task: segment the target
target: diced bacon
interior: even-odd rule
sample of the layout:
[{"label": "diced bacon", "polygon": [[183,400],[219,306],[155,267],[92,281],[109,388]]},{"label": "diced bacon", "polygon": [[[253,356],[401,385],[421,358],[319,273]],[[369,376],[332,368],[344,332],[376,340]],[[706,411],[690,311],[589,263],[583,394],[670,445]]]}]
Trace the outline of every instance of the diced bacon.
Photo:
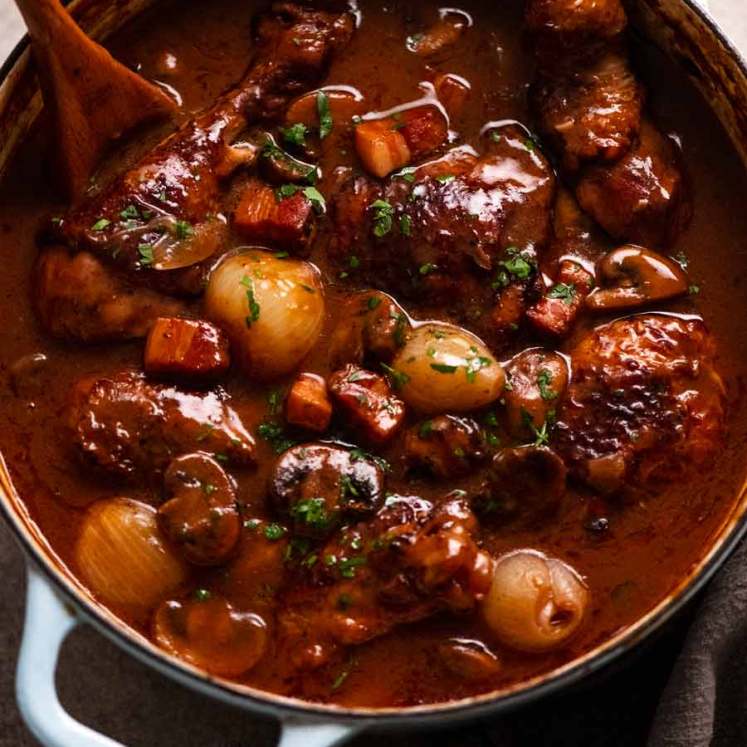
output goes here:
[{"label": "diced bacon", "polygon": [[405,413],[404,403],[392,394],[390,387],[383,377],[354,365],[349,365],[330,376],[329,387],[334,399],[350,420],[353,426],[361,429],[363,438],[374,444],[381,444],[392,438],[400,428],[403,422]]},{"label": "diced bacon", "polygon": [[450,117],[456,117],[460,115],[463,110],[471,90],[469,83],[462,77],[452,74],[445,74],[441,73],[436,76],[434,80],[434,86],[438,100],[442,103]]},{"label": "diced bacon", "polygon": [[293,248],[303,245],[307,240],[312,230],[314,217],[311,203],[300,189],[290,196],[280,196],[270,187],[258,181],[252,181],[246,187],[234,214],[234,225],[238,232],[247,240],[278,245],[286,248]]},{"label": "diced bacon", "polygon": [[383,178],[392,172],[409,164],[411,160],[411,153],[407,141],[402,133],[398,130],[399,124],[394,118],[387,118],[377,120],[365,121],[358,124],[355,130],[355,143],[356,151],[366,170],[375,176]]},{"label": "diced bacon", "polygon": [[556,284],[532,307],[528,310],[526,316],[538,332],[560,337],[567,335],[581,310],[585,298],[593,288],[594,280],[593,276],[577,263],[570,260],[565,260],[560,263]]},{"label": "diced bacon", "polygon": [[167,375],[201,378],[217,377],[226,372],[230,364],[229,343],[227,338],[220,328],[206,321],[174,317],[161,317],[156,320],[147,338],[144,355],[144,369],[148,375]]},{"label": "diced bacon", "polygon": [[332,405],[329,398],[326,383],[322,377],[309,373],[301,373],[293,384],[287,396],[285,404],[285,419],[289,424],[312,431],[320,433],[326,431],[329,425],[332,413]]},{"label": "diced bacon", "polygon": [[399,129],[407,144],[412,158],[416,159],[439,148],[446,141],[448,134],[448,123],[443,113],[437,106],[425,105],[403,111],[399,116]]}]

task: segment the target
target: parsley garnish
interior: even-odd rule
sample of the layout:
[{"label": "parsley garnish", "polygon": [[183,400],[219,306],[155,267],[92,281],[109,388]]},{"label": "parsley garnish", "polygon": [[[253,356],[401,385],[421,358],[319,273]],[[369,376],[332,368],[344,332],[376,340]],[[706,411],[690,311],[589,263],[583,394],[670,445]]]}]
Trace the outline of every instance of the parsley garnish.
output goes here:
[{"label": "parsley garnish", "polygon": [[311,499],[301,500],[292,507],[290,512],[292,517],[297,521],[317,530],[326,530],[332,522],[332,518],[326,508],[325,502],[323,498],[313,498]]},{"label": "parsley garnish", "polygon": [[271,422],[264,422],[258,426],[257,433],[261,438],[270,443],[275,453],[279,454],[294,446],[295,442],[287,437],[282,426],[277,423]]},{"label": "parsley garnish", "polygon": [[309,186],[302,189],[303,193],[307,199],[311,202],[312,206],[317,213],[323,213],[326,208],[326,204],[325,199],[321,192],[317,188],[312,186]]},{"label": "parsley garnish", "polygon": [[427,263],[419,267],[419,275],[426,276],[437,270],[437,265],[431,263]]},{"label": "parsley garnish", "polygon": [[340,571],[340,575],[345,578],[355,578],[356,567],[366,565],[367,561],[366,556],[352,556],[354,557],[340,559],[338,565]]},{"label": "parsley garnish", "polygon": [[553,379],[552,372],[546,369],[542,369],[537,376],[537,382],[540,392],[540,394],[543,400],[548,401],[555,399],[558,395],[557,392],[552,391],[549,387]]},{"label": "parsley garnish", "polygon": [[267,539],[271,541],[276,541],[282,538],[286,534],[286,529],[279,524],[275,523],[269,523],[264,529],[264,534]]},{"label": "parsley garnish", "polygon": [[252,280],[248,275],[244,275],[239,283],[246,289],[246,294],[249,312],[245,319],[246,325],[249,329],[254,322],[258,321],[260,314],[260,307],[256,300],[254,292],[254,285]]},{"label": "parsley garnish", "polygon": [[281,129],[281,133],[285,142],[291,144],[299,146],[303,146],[307,143],[305,139],[308,129],[303,123],[297,123],[285,128]]},{"label": "parsley garnish", "polygon": [[411,235],[412,225],[412,220],[410,216],[406,214],[402,214],[399,220],[399,224],[400,232],[403,236],[408,237]]},{"label": "parsley garnish", "polygon": [[91,226],[91,230],[97,232],[102,231],[108,227],[111,223],[111,221],[105,218],[100,218]]},{"label": "parsley garnish", "polygon": [[194,597],[197,601],[201,602],[209,600],[212,596],[210,591],[203,588],[199,588],[194,591]]},{"label": "parsley garnish", "polygon": [[370,296],[367,302],[367,306],[369,310],[374,310],[380,305],[382,301],[380,297],[374,296]]},{"label": "parsley garnish", "polygon": [[430,364],[431,368],[439,373],[444,374],[454,374],[459,366],[446,364],[439,363],[434,363]]},{"label": "parsley garnish", "polygon": [[436,177],[436,181],[437,181],[442,184],[445,184],[450,182],[454,180],[455,176],[451,174],[444,174],[446,175],[441,175]]},{"label": "parsley garnish", "polygon": [[393,223],[394,209],[390,203],[384,200],[378,199],[371,204],[374,211],[374,223],[373,232],[376,237],[381,238],[391,231]]},{"label": "parsley garnish", "polygon": [[139,260],[141,265],[151,265],[155,262],[154,253],[154,249],[153,245],[149,244],[139,244],[138,246]]},{"label": "parsley garnish", "polygon": [[400,389],[410,381],[409,375],[403,372],[397,370],[382,362],[380,365],[390,379],[393,387],[396,391]]},{"label": "parsley garnish", "polygon": [[468,360],[466,368],[466,376],[469,383],[474,383],[476,375],[479,371],[492,365],[492,361],[490,358],[479,356],[474,356]]},{"label": "parsley garnish", "polygon": [[175,230],[176,238],[179,240],[183,240],[187,238],[193,234],[194,230],[192,226],[189,222],[181,220],[176,220]]},{"label": "parsley garnish", "polygon": [[318,116],[320,125],[319,130],[320,139],[325,139],[331,132],[333,128],[333,121],[329,106],[329,99],[325,92],[319,91],[316,98]]},{"label": "parsley garnish", "polygon": [[560,299],[568,306],[572,305],[576,294],[576,290],[574,286],[566,283],[558,283],[549,290],[548,295],[549,298]]},{"label": "parsley garnish", "polygon": [[135,205],[130,204],[120,212],[120,217],[124,220],[128,220],[139,219],[140,217],[139,211]]}]

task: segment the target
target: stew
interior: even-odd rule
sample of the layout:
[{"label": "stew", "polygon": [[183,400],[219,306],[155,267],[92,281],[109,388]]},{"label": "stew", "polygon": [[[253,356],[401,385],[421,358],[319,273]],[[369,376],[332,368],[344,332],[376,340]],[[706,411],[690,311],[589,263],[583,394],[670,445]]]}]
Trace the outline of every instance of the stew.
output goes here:
[{"label": "stew", "polygon": [[256,6],[229,0],[160,2],[110,40],[114,55],[178,99],[179,121],[140,131],[104,161],[85,196],[72,206],[61,203],[49,170],[49,126],[43,116],[5,176],[1,197],[0,445],[20,495],[56,554],[98,601],[164,650],[218,677],[311,701],[378,707],[442,702],[513,686],[567,664],[633,623],[674,590],[709,549],[735,504],[743,479],[747,415],[742,394],[747,342],[744,308],[745,174],[717,121],[677,69],[630,31],[619,0],[463,1],[458,9],[412,2]]}]

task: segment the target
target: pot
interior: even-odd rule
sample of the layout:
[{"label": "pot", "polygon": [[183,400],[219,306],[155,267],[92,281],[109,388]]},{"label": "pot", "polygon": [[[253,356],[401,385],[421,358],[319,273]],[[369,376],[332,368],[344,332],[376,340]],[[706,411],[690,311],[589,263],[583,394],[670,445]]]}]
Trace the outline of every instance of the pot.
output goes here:
[{"label": "pot", "polygon": [[[73,720],[61,707],[55,689],[54,676],[59,648],[70,631],[79,624],[91,625],[135,658],[197,692],[255,714],[276,717],[281,723],[280,747],[333,747],[366,729],[425,728],[498,714],[565,688],[596,672],[652,635],[705,585],[747,532],[747,484],[743,487],[731,513],[725,520],[710,550],[671,594],[635,624],[582,657],[553,672],[503,690],[450,703],[401,709],[369,709],[313,704],[260,691],[211,676],[166,654],[104,609],[59,562],[20,501],[0,455],[0,510],[22,545],[29,562],[26,619],[17,670],[16,693],[20,711],[37,740],[51,747],[115,747],[118,743]],[[719,117],[747,165],[747,66],[704,10],[692,0],[632,0],[630,11],[634,27],[684,66]],[[24,39],[0,70],[0,174],[42,106],[27,43]],[[81,26],[95,38],[103,39],[155,0],[75,0],[69,5]]]}]

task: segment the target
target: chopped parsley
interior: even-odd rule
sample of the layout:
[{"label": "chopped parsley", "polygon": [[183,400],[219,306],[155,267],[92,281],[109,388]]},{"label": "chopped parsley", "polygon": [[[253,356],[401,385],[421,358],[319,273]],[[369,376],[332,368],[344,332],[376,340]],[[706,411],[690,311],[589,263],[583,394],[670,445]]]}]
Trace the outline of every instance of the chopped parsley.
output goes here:
[{"label": "chopped parsley", "polygon": [[452,374],[456,372],[458,366],[454,365],[439,363],[431,363],[430,368],[441,374]]},{"label": "chopped parsley", "polygon": [[698,285],[693,284],[688,287],[688,293],[691,295],[697,295],[699,294],[701,289]]},{"label": "chopped parsley", "polygon": [[100,232],[107,228],[111,223],[111,221],[105,218],[99,218],[91,227],[92,231]]},{"label": "chopped parsley", "polygon": [[411,235],[412,229],[412,220],[410,216],[406,214],[400,215],[399,224],[400,232],[403,236],[408,237]]},{"label": "chopped parsley", "polygon": [[354,556],[352,557],[339,559],[338,566],[340,571],[340,575],[345,578],[354,578],[356,574],[356,568],[363,565],[366,565],[367,561],[366,556]]},{"label": "chopped parsley", "polygon": [[248,275],[244,275],[239,283],[245,288],[249,312],[245,319],[246,326],[249,328],[256,322],[257,322],[260,316],[260,307],[255,297],[253,280]]},{"label": "chopped parsley", "polygon": [[549,298],[560,299],[568,306],[572,305],[576,294],[576,290],[574,286],[566,283],[558,283],[549,290],[548,295]]},{"label": "chopped parsley", "polygon": [[275,453],[280,454],[295,445],[295,441],[287,437],[283,428],[280,424],[267,421],[260,424],[257,429],[257,434],[271,445]]},{"label": "chopped parsley", "polygon": [[500,142],[502,138],[501,134],[496,130],[491,130],[489,135],[491,140],[496,143]]},{"label": "chopped parsley", "polygon": [[355,657],[351,656],[345,667],[338,675],[333,682],[331,687],[331,691],[334,692],[342,686],[349,676],[356,663]]},{"label": "chopped parsley", "polygon": [[537,269],[536,263],[531,255],[521,252],[515,247],[509,247],[506,251],[508,257],[498,263],[498,271],[492,286],[496,290],[506,287],[512,279],[521,280],[527,280]]},{"label": "chopped parsley", "polygon": [[382,301],[380,297],[374,296],[370,296],[367,302],[367,308],[370,310],[374,310],[380,305]]},{"label": "chopped parsley", "polygon": [[410,381],[410,376],[404,372],[395,369],[383,362],[380,365],[391,381],[392,385],[395,390],[399,390]]},{"label": "chopped parsley", "polygon": [[466,368],[466,376],[469,383],[474,383],[477,373],[484,368],[490,367],[493,361],[489,358],[475,355],[475,356],[469,359]]},{"label": "chopped parsley", "polygon": [[201,602],[209,600],[212,596],[210,591],[203,588],[199,588],[194,591],[194,596],[195,600]]},{"label": "chopped parsley", "polygon": [[154,253],[154,246],[151,244],[139,244],[138,246],[139,260],[140,264],[145,266],[153,264],[155,260]]},{"label": "chopped parsley", "polygon": [[306,525],[316,530],[323,531],[329,528],[332,522],[332,517],[328,511],[323,497],[309,499],[302,500],[292,506],[290,513],[293,518],[298,522]]},{"label": "chopped parsley", "polygon": [[183,240],[193,235],[194,231],[193,227],[189,222],[182,220],[177,220],[175,227],[175,235],[178,240]]},{"label": "chopped parsley", "polygon": [[270,414],[275,415],[279,410],[282,402],[283,396],[281,391],[277,389],[273,389],[268,395],[267,399],[268,403],[269,409]]},{"label": "chopped parsley", "polygon": [[373,232],[376,237],[381,238],[391,231],[393,223],[394,209],[390,203],[384,200],[378,199],[371,204],[374,211],[374,221]]},{"label": "chopped parsley", "polygon": [[132,204],[130,204],[120,212],[120,216],[122,220],[136,220],[140,218],[139,212],[136,206]]},{"label": "chopped parsley", "polygon": [[302,189],[305,197],[311,202],[312,206],[317,213],[323,213],[326,208],[326,202],[324,197],[320,191],[315,187],[309,186]]},{"label": "chopped parsley", "polygon": [[553,378],[551,371],[547,369],[542,369],[537,376],[537,382],[542,399],[546,401],[550,401],[558,397],[558,393],[550,388]]},{"label": "chopped parsley", "polygon": [[267,539],[271,541],[276,541],[282,538],[286,533],[286,529],[279,524],[275,523],[271,523],[264,527],[264,534]]},{"label": "chopped parsley", "polygon": [[413,167],[405,167],[398,172],[393,175],[393,178],[401,178],[409,183],[413,183],[416,179],[415,168]]},{"label": "chopped parsley", "polygon": [[305,146],[306,142],[305,138],[308,132],[308,128],[302,123],[297,123],[285,128],[281,129],[281,133],[286,143],[298,146]]},{"label": "chopped parsley", "polygon": [[438,269],[436,264],[431,263],[427,263],[421,266],[420,266],[418,271],[421,276],[426,276],[430,274]]},{"label": "chopped parsley", "polygon": [[433,422],[430,420],[425,420],[420,426],[418,432],[420,439],[428,439],[432,435],[434,430],[433,426]]},{"label": "chopped parsley", "polygon": [[451,174],[446,174],[435,177],[435,178],[439,183],[444,184],[448,183],[454,180],[455,176]]},{"label": "chopped parsley", "polygon": [[329,103],[329,98],[325,92],[319,91],[316,98],[317,110],[319,118],[319,135],[321,139],[325,139],[331,132],[333,128],[333,121],[330,110]]}]

